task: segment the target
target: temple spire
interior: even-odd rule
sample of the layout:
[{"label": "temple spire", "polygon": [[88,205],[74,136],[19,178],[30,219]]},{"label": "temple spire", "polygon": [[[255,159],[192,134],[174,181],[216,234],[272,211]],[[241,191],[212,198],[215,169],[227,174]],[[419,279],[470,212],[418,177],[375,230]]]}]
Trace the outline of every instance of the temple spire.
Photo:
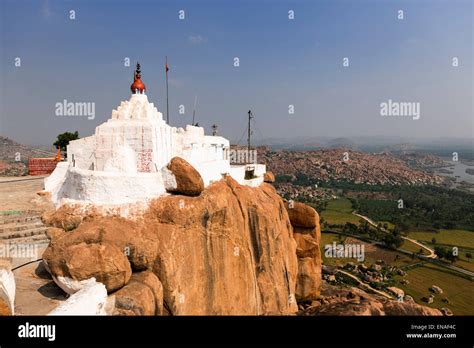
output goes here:
[{"label": "temple spire", "polygon": [[140,65],[138,61],[137,63],[136,68],[136,78],[139,79],[140,79],[141,75]]},{"label": "temple spire", "polygon": [[146,86],[145,85],[141,80],[141,72],[140,68],[142,67],[140,65],[137,61],[136,69],[134,75],[134,81],[131,86],[131,90],[132,94],[144,94],[146,90]]}]

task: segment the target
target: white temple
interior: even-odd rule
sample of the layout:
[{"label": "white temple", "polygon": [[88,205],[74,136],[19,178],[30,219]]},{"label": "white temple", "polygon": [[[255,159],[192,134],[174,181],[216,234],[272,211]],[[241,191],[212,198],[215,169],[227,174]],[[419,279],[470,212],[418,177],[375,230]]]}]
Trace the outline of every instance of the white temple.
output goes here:
[{"label": "white temple", "polygon": [[[162,115],[153,104],[148,101],[145,86],[141,80],[139,63],[137,65],[134,81],[131,87],[132,93],[130,100],[121,102],[108,121],[96,127],[94,135],[70,142],[67,148],[67,162],[60,162],[54,171],[45,181],[45,191],[51,192],[51,198],[57,207],[66,203],[111,206],[127,205],[139,202],[146,202],[150,199],[166,194],[163,178],[164,168],[174,156],[179,156],[189,162],[202,176],[205,186],[220,179],[226,174],[230,175],[242,185],[259,186],[263,181],[266,166],[261,164],[231,165],[229,158],[229,141],[221,136],[206,136],[203,128],[189,125],[184,129],[169,126],[163,119]],[[252,172],[251,179],[245,180],[246,172]]]}]

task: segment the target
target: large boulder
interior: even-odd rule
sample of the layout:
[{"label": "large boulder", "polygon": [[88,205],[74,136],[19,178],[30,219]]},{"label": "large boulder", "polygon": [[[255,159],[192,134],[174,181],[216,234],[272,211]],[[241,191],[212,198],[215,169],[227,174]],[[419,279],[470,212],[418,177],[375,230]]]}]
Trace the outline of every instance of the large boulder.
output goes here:
[{"label": "large boulder", "polygon": [[53,209],[47,211],[43,213],[42,218],[43,223],[47,226],[49,226],[62,229],[66,231],[70,231],[78,227],[82,221],[84,217],[79,214],[75,213],[73,208],[67,205],[63,205],[57,210]]},{"label": "large boulder", "polygon": [[[66,292],[70,294],[77,292],[84,286],[87,280],[94,277],[99,282],[104,284],[109,292],[119,289],[125,285],[129,280],[132,274],[130,263],[122,250],[111,243],[88,243],[83,241],[76,244],[60,243],[52,243],[44,253],[43,258],[47,265],[47,269],[52,275],[55,282]],[[59,241],[63,241],[62,237]]]},{"label": "large boulder", "polygon": [[393,295],[398,299],[403,299],[405,294],[403,290],[399,288],[395,287],[387,287],[387,291]]},{"label": "large boulder", "polygon": [[0,259],[0,316],[14,315],[14,305],[15,295],[16,289],[14,276],[11,270],[11,264],[10,260],[6,259]]},{"label": "large boulder", "polygon": [[394,316],[439,316],[443,314],[437,309],[424,306],[415,303],[409,302],[403,302],[395,300],[393,301],[385,301],[384,305],[384,309],[385,315]]},{"label": "large boulder", "polygon": [[307,228],[311,228],[309,229],[316,228],[319,224],[319,216],[315,209],[303,203],[291,201],[288,201],[285,203],[292,226],[296,227]]},{"label": "large boulder", "polygon": [[[151,315],[165,312],[162,304],[166,303],[166,312],[172,315],[242,315],[293,314],[298,310],[295,298],[298,264],[293,230],[283,201],[272,185],[262,185],[256,188],[240,185],[229,176],[218,182],[212,184],[198,196],[171,195],[158,198],[151,202],[148,212],[136,221],[123,220],[116,217],[92,217],[86,219],[73,231],[53,236],[52,241],[43,256],[54,278],[81,281],[92,276],[105,284],[116,300],[115,315]],[[142,257],[125,258],[124,245],[135,244]],[[155,277],[148,271],[136,273],[130,278],[126,263],[132,263],[134,271],[138,271],[137,265],[149,270],[150,260],[154,260],[152,269]],[[139,243],[140,239],[150,246],[149,250]],[[161,296],[160,281],[164,292]],[[107,264],[101,261],[107,257]]]},{"label": "large boulder", "polygon": [[262,185],[258,189],[240,185],[229,176],[224,179],[212,184],[198,197],[168,196],[154,201],[145,220],[149,222],[149,228],[155,228],[160,241],[157,261],[154,270],[163,285],[165,302],[172,315],[239,315],[290,314],[296,312],[295,290],[297,269],[296,244],[292,236],[290,223],[282,200],[271,185]]},{"label": "large boulder", "polygon": [[383,304],[377,301],[354,301],[350,302],[345,300],[344,302],[335,302],[322,305],[311,315],[322,316],[376,316],[385,315],[384,310]]},{"label": "large boulder", "polygon": [[204,183],[202,178],[198,171],[194,167],[181,157],[173,157],[166,167],[162,171],[165,187],[168,192],[177,193],[190,196],[198,196],[204,189]]},{"label": "large boulder", "polygon": [[57,229],[49,228],[47,233],[51,240],[51,244],[44,254],[44,258],[52,253],[56,254],[74,245],[82,243],[94,243],[111,244],[117,247],[128,259],[134,271],[140,271],[152,268],[157,255],[157,246],[158,240],[154,232],[148,229],[143,228],[132,221],[117,217],[98,217],[85,219],[78,228],[73,231],[65,233],[60,233]]},{"label": "large boulder", "polygon": [[298,202],[286,202],[286,207],[293,229],[293,235],[297,243],[298,271],[296,290],[296,298],[298,302],[312,301],[318,298],[322,281],[321,270],[322,269],[320,247],[320,232],[319,215],[313,208]]},{"label": "large boulder", "polygon": [[298,258],[298,273],[296,291],[296,299],[298,302],[303,301],[310,301],[314,300],[319,297],[321,282],[321,271],[320,262],[316,262],[314,258]]},{"label": "large boulder", "polygon": [[274,174],[270,171],[266,171],[264,174],[264,182],[269,183],[273,183],[275,182],[275,178]]},{"label": "large boulder", "polygon": [[441,311],[443,315],[448,316],[453,316],[453,312],[448,308],[444,307],[439,310]]},{"label": "large boulder", "polygon": [[124,316],[147,316],[154,315],[156,309],[155,298],[152,289],[144,283],[136,282],[131,282],[114,293],[115,301],[115,310],[113,315]]},{"label": "large boulder", "polygon": [[443,314],[438,310],[430,307],[422,306],[412,302],[403,302],[374,294],[370,294],[360,289],[352,287],[352,288],[333,286],[325,283],[322,289],[320,298],[312,303],[311,306],[299,312],[298,315],[323,316],[355,316],[419,316],[439,316]]},{"label": "large boulder", "polygon": [[55,241],[57,240],[64,235],[65,231],[63,229],[54,227],[48,227],[46,231],[46,235],[50,241]]},{"label": "large boulder", "polygon": [[154,273],[150,271],[145,271],[143,272],[133,273],[131,278],[129,284],[135,282],[143,284],[149,287],[153,294],[155,304],[155,308],[154,315],[163,315],[164,311],[163,300],[163,287],[160,281]]},{"label": "large boulder", "polygon": [[322,269],[320,248],[316,238],[314,238],[311,234],[302,232],[302,228],[294,228],[294,236],[297,243],[298,271],[296,289],[296,298],[298,302],[315,300],[319,296],[322,279]]}]

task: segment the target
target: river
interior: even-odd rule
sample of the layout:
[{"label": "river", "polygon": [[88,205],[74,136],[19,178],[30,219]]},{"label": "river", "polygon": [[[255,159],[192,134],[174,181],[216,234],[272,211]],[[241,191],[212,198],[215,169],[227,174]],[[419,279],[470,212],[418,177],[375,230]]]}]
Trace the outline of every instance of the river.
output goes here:
[{"label": "river", "polygon": [[[442,158],[448,166],[447,167],[435,169],[435,173],[439,175],[448,177],[456,179],[456,184],[453,186],[457,186],[463,181],[464,181],[474,186],[474,176],[465,172],[467,168],[474,170],[474,166],[465,164],[460,161],[453,161],[448,158]],[[474,187],[471,187],[470,190],[474,192]]]}]

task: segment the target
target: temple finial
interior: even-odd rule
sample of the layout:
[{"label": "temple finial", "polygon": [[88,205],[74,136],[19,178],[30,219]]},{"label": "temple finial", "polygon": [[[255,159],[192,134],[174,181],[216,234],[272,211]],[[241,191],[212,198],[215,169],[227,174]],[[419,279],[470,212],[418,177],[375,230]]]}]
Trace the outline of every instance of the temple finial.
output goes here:
[{"label": "temple finial", "polygon": [[134,73],[134,81],[131,86],[131,90],[132,94],[144,94],[146,89],[145,85],[144,84],[141,80],[141,69],[139,62],[137,62],[136,67],[136,69]]},{"label": "temple finial", "polygon": [[141,72],[140,68],[140,64],[141,63],[137,62],[136,67],[136,73],[138,76],[138,78],[140,78]]}]

